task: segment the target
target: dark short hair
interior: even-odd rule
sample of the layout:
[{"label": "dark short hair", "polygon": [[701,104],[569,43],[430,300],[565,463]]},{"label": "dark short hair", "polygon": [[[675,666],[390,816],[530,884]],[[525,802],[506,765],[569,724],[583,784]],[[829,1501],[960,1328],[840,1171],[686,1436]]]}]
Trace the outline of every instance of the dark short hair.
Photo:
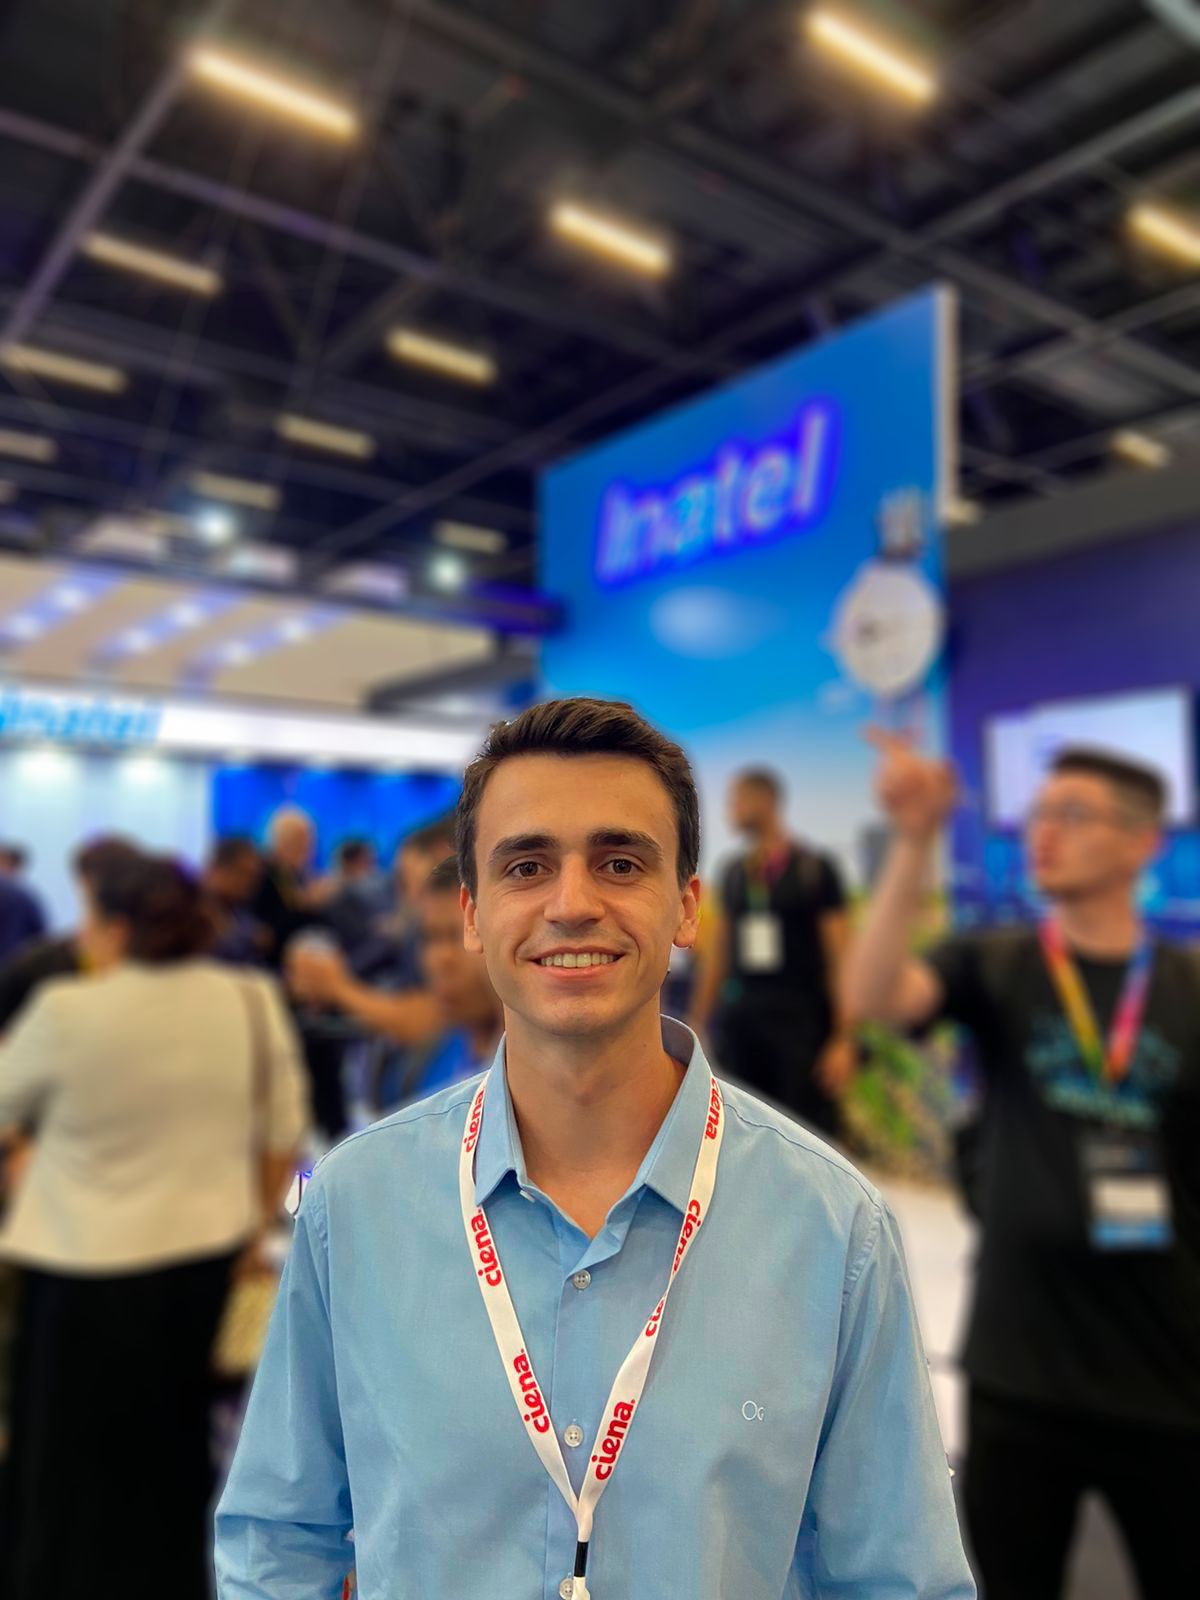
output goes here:
[{"label": "dark short hair", "polygon": [[210,868],[219,869],[234,867],[250,855],[259,860],[261,854],[258,846],[254,839],[246,835],[228,835],[217,840],[210,851],[208,860]]},{"label": "dark short hair", "polygon": [[70,859],[73,875],[91,888],[98,878],[117,864],[133,859],[140,859],[144,852],[131,840],[121,835],[102,835],[79,847]]},{"label": "dark short hair", "polygon": [[374,850],[370,841],[361,837],[354,837],[342,841],[337,847],[336,858],[339,867],[343,868],[355,865],[366,861]]},{"label": "dark short hair", "polygon": [[477,890],[477,877],[474,856],[478,809],[489,778],[503,761],[526,754],[551,754],[566,758],[593,755],[625,755],[642,761],[656,773],[673,800],[677,824],[677,875],[681,885],[694,875],[699,860],[700,836],[699,803],[690,763],[681,747],[662,734],[625,702],[577,698],[545,702],[530,708],[513,720],[494,725],[478,757],[467,769],[456,817],[455,838],[459,875],[473,897]]},{"label": "dark short hair", "polygon": [[780,775],[772,770],[764,767],[752,767],[740,771],[735,778],[736,784],[756,787],[770,794],[776,803],[782,802],[785,792],[784,784]]},{"label": "dark short hair", "polygon": [[89,881],[98,909],[105,918],[124,921],[130,929],[128,953],[131,958],[152,965],[161,965],[193,957],[212,945],[217,930],[199,884],[181,863],[171,857],[138,853],[112,855]]},{"label": "dark short hair", "polygon": [[436,865],[427,877],[423,886],[423,893],[459,893],[461,881],[457,856],[451,853]]},{"label": "dark short hair", "polygon": [[1055,775],[1077,773],[1104,779],[1113,787],[1124,804],[1156,825],[1162,822],[1167,807],[1168,789],[1165,778],[1156,769],[1105,750],[1077,746],[1061,749],[1051,762],[1051,770]]},{"label": "dark short hair", "polygon": [[401,849],[414,849],[423,854],[433,853],[440,846],[453,846],[455,835],[455,819],[453,814],[446,814],[415,829],[404,838],[401,844]]}]

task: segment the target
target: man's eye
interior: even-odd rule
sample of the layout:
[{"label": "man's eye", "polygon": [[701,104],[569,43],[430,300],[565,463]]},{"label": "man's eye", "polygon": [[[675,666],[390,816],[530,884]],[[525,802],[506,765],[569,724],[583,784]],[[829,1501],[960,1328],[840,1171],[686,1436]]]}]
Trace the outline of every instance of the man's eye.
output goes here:
[{"label": "man's eye", "polygon": [[521,861],[513,864],[508,871],[507,875],[527,881],[537,876],[541,870],[540,864],[534,861]]},{"label": "man's eye", "polygon": [[636,874],[639,869],[639,864],[628,858],[615,858],[606,864],[615,876],[631,876]]}]

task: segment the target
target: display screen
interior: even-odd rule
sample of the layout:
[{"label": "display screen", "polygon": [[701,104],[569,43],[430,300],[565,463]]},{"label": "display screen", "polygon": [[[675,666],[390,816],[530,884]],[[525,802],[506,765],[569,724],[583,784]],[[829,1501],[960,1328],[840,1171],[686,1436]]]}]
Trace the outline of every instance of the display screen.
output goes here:
[{"label": "display screen", "polygon": [[986,726],[988,805],[990,823],[999,827],[1019,827],[1055,755],[1067,746],[1085,746],[1124,756],[1156,769],[1166,780],[1169,793],[1167,820],[1171,826],[1186,826],[1196,818],[1192,695],[1188,689],[1168,689],[1052,703],[992,719]]}]

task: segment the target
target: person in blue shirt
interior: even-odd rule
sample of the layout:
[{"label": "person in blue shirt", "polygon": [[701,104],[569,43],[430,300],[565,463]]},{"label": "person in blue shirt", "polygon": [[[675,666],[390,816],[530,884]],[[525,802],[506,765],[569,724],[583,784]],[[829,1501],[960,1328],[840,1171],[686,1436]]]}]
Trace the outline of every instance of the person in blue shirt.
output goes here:
[{"label": "person in blue shirt", "polygon": [[414,1049],[402,1090],[406,1098],[425,1098],[486,1069],[494,1057],[503,1028],[503,1012],[484,963],[464,947],[460,895],[460,875],[454,855],[436,866],[418,895],[420,968],[430,995],[438,1003],[446,1028],[424,1050]]},{"label": "person in blue shirt", "polygon": [[698,919],[699,814],[695,785],[684,753],[623,704],[574,699],[543,704],[496,728],[466,775],[456,831],[466,946],[485,964],[504,1008],[506,1032],[489,1074],[406,1108],[347,1141],[321,1163],[307,1191],[235,1462],[216,1514],[216,1563],[221,1600],[301,1600],[333,1594],[352,1565],[365,1600],[456,1594],[570,1600],[974,1600],[896,1224],[877,1192],[828,1145],[743,1091],[715,1083],[694,1034],[658,1013],[671,948],[693,945]]},{"label": "person in blue shirt", "polygon": [[397,1094],[404,1104],[476,1075],[492,1062],[503,1028],[502,1009],[483,962],[464,948],[459,871],[454,855],[442,860],[410,895],[415,916],[414,945],[422,988],[396,993],[364,984],[355,976],[346,957],[336,949],[297,949],[289,960],[289,979],[301,1001],[337,1007],[368,1031],[407,1045]]}]

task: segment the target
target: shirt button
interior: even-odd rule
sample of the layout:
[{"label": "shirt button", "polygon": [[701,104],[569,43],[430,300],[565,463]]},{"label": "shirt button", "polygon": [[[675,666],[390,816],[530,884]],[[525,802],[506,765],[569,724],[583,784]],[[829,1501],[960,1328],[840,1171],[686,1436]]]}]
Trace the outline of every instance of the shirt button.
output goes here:
[{"label": "shirt button", "polygon": [[572,1280],[573,1286],[578,1291],[582,1291],[590,1286],[592,1279],[591,1272],[585,1269],[574,1274]]},{"label": "shirt button", "polygon": [[573,1577],[568,1577],[563,1579],[559,1586],[558,1592],[562,1600],[570,1600],[574,1592],[574,1581]]},{"label": "shirt button", "polygon": [[566,1426],[563,1437],[567,1446],[573,1449],[578,1447],[583,1443],[584,1435],[582,1428],[576,1424]]}]

